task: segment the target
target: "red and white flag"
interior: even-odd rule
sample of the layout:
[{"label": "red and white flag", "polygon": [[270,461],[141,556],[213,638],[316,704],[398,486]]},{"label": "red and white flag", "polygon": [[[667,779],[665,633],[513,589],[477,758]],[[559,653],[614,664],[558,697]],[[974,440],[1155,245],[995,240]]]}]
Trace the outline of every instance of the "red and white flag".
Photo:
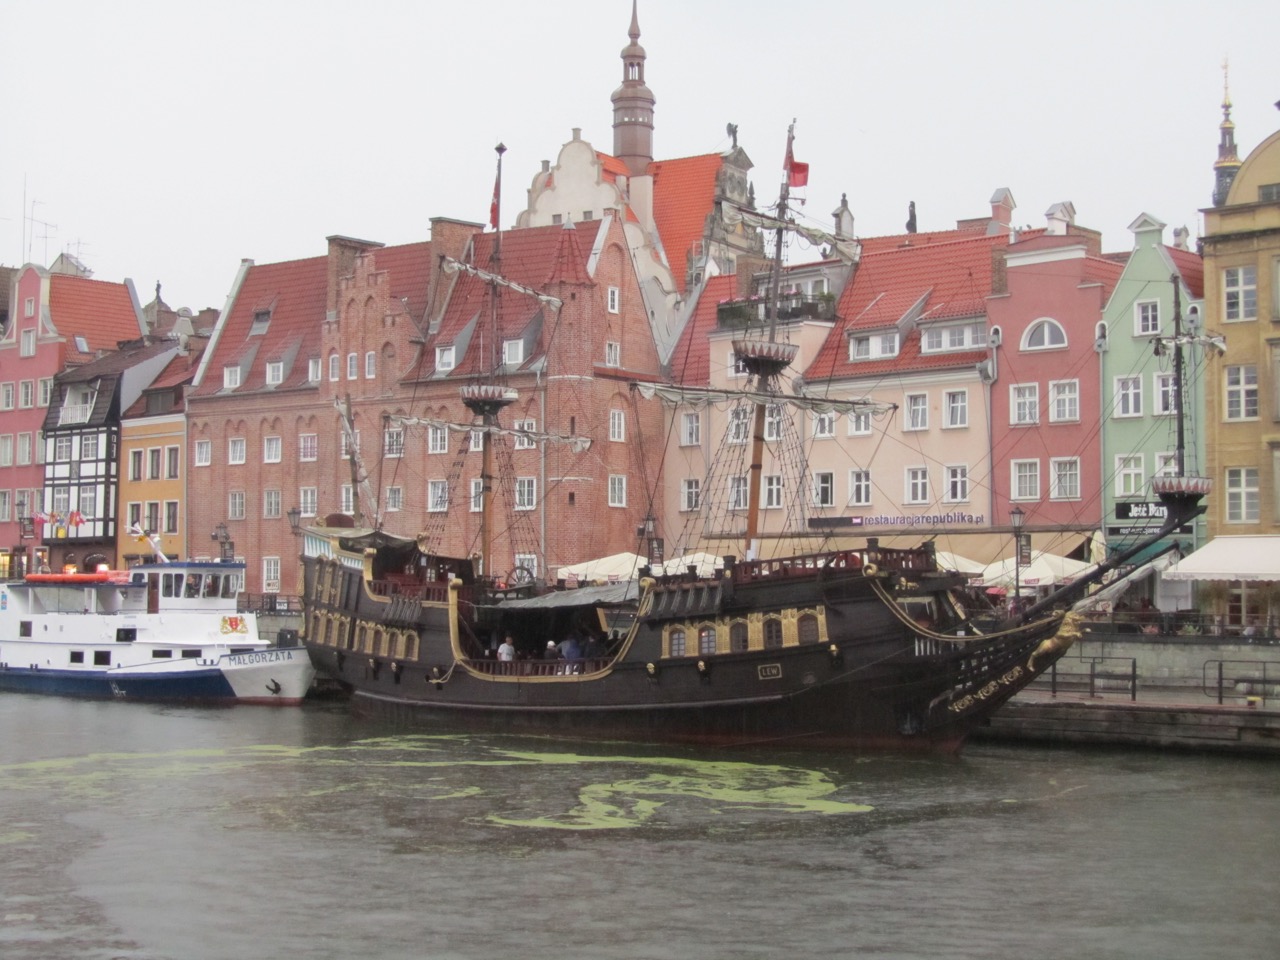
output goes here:
[{"label": "red and white flag", "polygon": [[496,176],[490,211],[490,225],[492,229],[497,230],[499,223],[501,173]]},{"label": "red and white flag", "polygon": [[809,164],[796,161],[793,154],[792,143],[792,137],[789,131],[784,169],[788,177],[788,183],[790,187],[802,187],[807,185],[809,168]]}]

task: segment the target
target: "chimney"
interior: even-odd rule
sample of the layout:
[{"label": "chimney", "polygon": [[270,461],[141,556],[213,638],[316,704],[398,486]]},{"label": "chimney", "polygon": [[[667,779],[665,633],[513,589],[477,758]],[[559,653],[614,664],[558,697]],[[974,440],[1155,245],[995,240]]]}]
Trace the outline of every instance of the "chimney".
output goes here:
[{"label": "chimney", "polygon": [[994,247],[991,251],[991,295],[1003,295],[1008,293],[1006,249],[1002,247]]},{"label": "chimney", "polygon": [[991,218],[986,231],[987,236],[992,236],[1009,232],[1012,222],[1012,215],[1017,206],[1011,193],[1007,188],[999,188],[991,198]]},{"label": "chimney", "polygon": [[1069,201],[1053,204],[1046,212],[1047,225],[1046,232],[1053,236],[1065,236],[1069,232],[1069,228],[1075,224],[1075,210],[1073,204]]}]

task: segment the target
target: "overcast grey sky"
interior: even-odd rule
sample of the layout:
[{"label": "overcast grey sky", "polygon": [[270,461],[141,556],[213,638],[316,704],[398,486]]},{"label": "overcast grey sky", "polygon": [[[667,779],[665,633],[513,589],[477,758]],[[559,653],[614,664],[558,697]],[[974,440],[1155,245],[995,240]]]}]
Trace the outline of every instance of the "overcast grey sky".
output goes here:
[{"label": "overcast grey sky", "polygon": [[[170,306],[221,307],[242,257],[263,263],[321,255],[328,235],[343,234],[393,244],[426,239],[433,216],[486,221],[494,174],[494,144],[505,141],[503,225],[510,225],[543,158],[553,160],[575,126],[601,151],[612,147],[610,94],[620,81],[632,0],[493,0],[444,4],[435,0],[307,0],[7,3],[0,77],[8,108],[0,171],[0,264],[49,263],[64,249],[76,254],[103,280],[133,279],[145,304],[159,279]],[[923,231],[984,214],[996,187],[1013,191],[1017,222],[1040,225],[1050,204],[1070,199],[1082,224],[1102,230],[1108,251],[1130,247],[1127,224],[1143,211],[1200,234],[1199,209],[1209,204],[1223,93],[1221,63],[1227,56],[1241,156],[1280,126],[1275,0],[1073,0],[1057,4],[927,0],[898,4],[829,0],[639,0],[647,82],[657,98],[655,154],[666,159],[727,149],[726,123],[737,123],[761,205],[777,196],[787,123],[796,118],[796,157],[811,164],[803,214],[822,225],[846,192],[861,236],[901,232],[912,199]]]}]

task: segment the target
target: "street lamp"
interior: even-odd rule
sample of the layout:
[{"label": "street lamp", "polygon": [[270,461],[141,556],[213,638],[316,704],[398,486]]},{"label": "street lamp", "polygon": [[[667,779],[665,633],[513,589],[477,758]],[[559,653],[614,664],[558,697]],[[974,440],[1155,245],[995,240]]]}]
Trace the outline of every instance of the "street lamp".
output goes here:
[{"label": "street lamp", "polygon": [[[1014,554],[1015,566],[1015,591],[1013,604],[1017,604],[1020,599],[1020,571],[1022,552],[1022,532],[1025,521],[1025,512],[1019,507],[1014,507],[1010,513],[1010,520],[1014,532],[1015,550]],[[1014,608],[1011,604],[1011,614]]]},{"label": "street lamp", "polygon": [[286,514],[290,527],[291,531],[294,536],[300,536],[302,533],[301,524],[301,511],[300,507],[296,506],[287,510]]},{"label": "street lamp", "polygon": [[211,540],[220,544],[220,560],[224,562],[234,561],[235,555],[235,544],[230,538],[229,532],[225,522],[219,522],[211,534]]}]

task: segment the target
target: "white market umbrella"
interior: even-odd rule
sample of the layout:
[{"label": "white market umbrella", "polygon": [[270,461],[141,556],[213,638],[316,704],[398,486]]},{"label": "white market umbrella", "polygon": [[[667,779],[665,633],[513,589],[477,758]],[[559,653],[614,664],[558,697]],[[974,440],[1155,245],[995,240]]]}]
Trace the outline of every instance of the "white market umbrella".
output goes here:
[{"label": "white market umbrella", "polygon": [[986,565],[963,556],[946,551],[937,550],[935,554],[936,561],[939,568],[976,576],[984,573]]},{"label": "white market umbrella", "polygon": [[666,575],[681,575],[687,572],[689,566],[694,566],[698,577],[711,577],[717,569],[723,569],[723,558],[718,556],[703,552],[695,552],[671,559],[663,563],[656,572]]},{"label": "white market umbrella", "polygon": [[[1031,557],[1031,563],[1020,568],[1016,576],[1021,588],[1028,588],[1032,591],[1040,587],[1053,586],[1069,582],[1092,568],[1092,564],[1041,551],[1034,551]],[[982,572],[982,584],[986,587],[1013,588],[1015,580],[1014,558],[1006,558],[987,565]]]},{"label": "white market umbrella", "polygon": [[606,582],[636,579],[640,568],[649,561],[634,553],[624,552],[558,568],[558,578],[567,580],[575,579],[581,582]]}]

